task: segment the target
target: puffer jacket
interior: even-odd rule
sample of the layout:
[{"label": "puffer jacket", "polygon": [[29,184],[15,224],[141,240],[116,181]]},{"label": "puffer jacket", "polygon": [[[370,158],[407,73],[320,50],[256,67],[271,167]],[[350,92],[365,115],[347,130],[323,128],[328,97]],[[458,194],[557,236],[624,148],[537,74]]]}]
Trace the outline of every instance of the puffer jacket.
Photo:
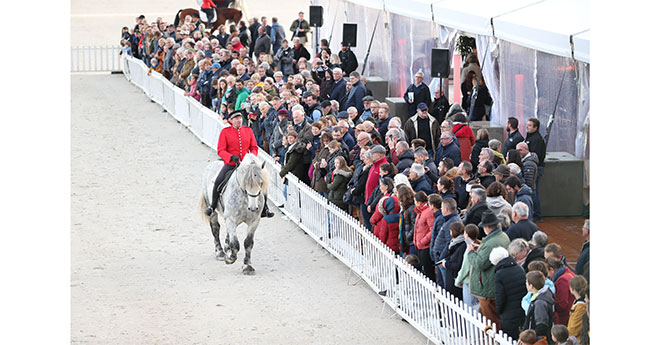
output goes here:
[{"label": "puffer jacket", "polygon": [[346,205],[343,201],[343,197],[346,191],[348,182],[352,176],[352,171],[341,170],[336,168],[332,174],[332,178],[331,183],[327,184],[328,194],[328,200],[343,209]]},{"label": "puffer jacket", "polygon": [[518,333],[518,329],[523,323],[525,319],[525,313],[521,306],[522,298],[527,294],[526,283],[526,276],[525,272],[510,255],[500,261],[495,267],[495,290],[496,310],[501,319],[503,332],[515,337]]},{"label": "puffer jacket", "polygon": [[386,194],[380,200],[377,207],[370,220],[371,224],[373,224],[374,234],[377,237],[386,245],[396,253],[399,252],[399,240],[398,236],[399,232],[399,216],[400,208],[398,198],[394,195],[391,196]]},{"label": "puffer jacket", "polygon": [[400,231],[399,235],[400,241],[400,245],[402,250],[406,250],[413,245],[414,231],[414,226],[416,221],[417,215],[415,211],[416,206],[412,203],[406,210],[402,210],[401,214],[402,220],[400,226]]},{"label": "puffer jacket", "polygon": [[525,184],[531,188],[532,190],[536,190],[536,186],[535,183],[538,171],[538,165],[539,161],[537,156],[535,152],[531,152],[522,159],[523,166],[522,173],[524,180]]},{"label": "puffer jacket", "polygon": [[492,250],[497,247],[501,247],[508,248],[510,241],[507,235],[498,227],[484,237],[481,245],[476,252],[474,251],[469,252],[468,259],[473,267],[473,271],[470,278],[470,293],[478,297],[489,299],[495,299],[495,294],[494,271],[495,266],[491,263],[489,258]]},{"label": "puffer jacket", "polygon": [[414,210],[417,215],[415,222],[414,234],[413,241],[415,246],[417,250],[420,250],[430,248],[430,244],[432,235],[432,229],[435,218],[433,213],[429,208],[428,204],[422,204],[424,205],[414,207]]}]

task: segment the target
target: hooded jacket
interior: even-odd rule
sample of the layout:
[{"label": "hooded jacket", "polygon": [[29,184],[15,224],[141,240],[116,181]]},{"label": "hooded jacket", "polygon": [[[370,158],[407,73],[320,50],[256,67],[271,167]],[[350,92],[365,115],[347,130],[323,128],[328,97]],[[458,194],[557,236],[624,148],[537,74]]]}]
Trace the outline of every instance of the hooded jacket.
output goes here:
[{"label": "hooded jacket", "polygon": [[521,202],[525,203],[528,207],[529,215],[533,214],[534,207],[533,202],[533,193],[532,189],[528,186],[527,185],[523,185],[520,190],[516,193],[516,197],[515,202]]},{"label": "hooded jacket", "polygon": [[487,197],[486,200],[488,207],[498,218],[502,219],[506,215],[501,214],[504,209],[509,209],[512,215],[512,207],[500,194],[496,197]]},{"label": "hooded jacket", "polygon": [[551,335],[551,329],[553,322],[553,312],[554,298],[552,293],[547,286],[544,286],[537,294],[530,304],[526,318],[522,329],[535,329],[537,336],[544,336],[548,339]]},{"label": "hooded jacket", "polygon": [[503,331],[506,333],[513,336],[517,335],[518,327],[522,326],[525,319],[525,313],[521,306],[522,298],[527,294],[526,283],[526,275],[524,270],[515,261],[512,256],[507,256],[496,265],[494,270],[495,274],[495,290],[496,310],[501,319]]},{"label": "hooded jacket", "polygon": [[421,250],[430,248],[430,243],[431,241],[433,224],[435,219],[434,214],[427,203],[420,206],[416,206],[414,210],[417,215],[415,222],[414,233],[414,237],[413,241],[416,249]]},{"label": "hooded jacket", "polygon": [[343,197],[346,191],[348,183],[352,176],[352,172],[350,171],[335,169],[332,175],[332,179],[331,183],[327,184],[328,196],[329,201],[340,207],[344,207]]},{"label": "hooded jacket", "polygon": [[376,209],[371,217],[370,221],[374,226],[374,235],[377,237],[386,245],[396,253],[399,253],[399,216],[400,208],[398,200],[396,196],[384,195],[379,201]]},{"label": "hooded jacket", "polygon": [[523,166],[522,173],[525,184],[529,186],[533,190],[537,189],[535,184],[538,171],[538,165],[539,161],[536,153],[529,151],[531,152],[522,159]]}]

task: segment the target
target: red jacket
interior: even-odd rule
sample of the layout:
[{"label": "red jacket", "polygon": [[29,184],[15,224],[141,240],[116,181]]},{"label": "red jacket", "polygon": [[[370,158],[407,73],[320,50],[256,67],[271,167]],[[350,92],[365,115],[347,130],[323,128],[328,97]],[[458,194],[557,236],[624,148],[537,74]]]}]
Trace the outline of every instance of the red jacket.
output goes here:
[{"label": "red jacket", "polygon": [[203,0],[203,2],[201,8],[204,9],[214,8],[216,7],[215,3],[211,0]]},{"label": "red jacket", "polygon": [[433,226],[435,219],[434,213],[427,204],[423,204],[425,205],[415,207],[414,210],[417,215],[415,222],[413,243],[414,243],[416,249],[421,250],[430,248],[430,241],[432,236],[432,232]]},{"label": "red jacket", "polygon": [[[473,130],[467,125],[461,124],[455,124],[452,129],[460,145],[461,157],[462,160],[470,160],[470,158],[472,147],[475,143],[475,138]],[[454,164],[458,167],[458,162]],[[472,170],[476,170],[475,166]]]},{"label": "red jacket", "polygon": [[256,139],[251,128],[250,127],[242,126],[239,130],[232,126],[228,126],[222,130],[219,136],[217,148],[218,155],[226,164],[235,165],[231,160],[231,155],[237,155],[241,161],[242,161],[246,154],[249,153],[258,154],[258,148]]},{"label": "red jacket", "polygon": [[[396,253],[399,253],[399,229],[398,214],[400,211],[400,207],[397,196],[383,196],[379,202],[379,206],[374,212],[370,220],[371,223],[374,224],[374,235],[377,237],[386,245]],[[387,222],[385,217],[389,215],[396,215],[397,221]],[[381,204],[386,214],[381,213]]]},{"label": "red jacket", "polygon": [[369,171],[367,181],[365,187],[365,205],[368,205],[368,200],[372,192],[378,187],[380,166],[385,163],[387,163],[386,157],[384,157],[379,160],[374,162]]},{"label": "red jacket", "polygon": [[567,268],[565,268],[564,273],[554,281],[555,287],[554,321],[554,324],[558,324],[567,325],[570,317],[570,310],[573,304],[575,297],[570,291],[570,279],[576,275]]}]

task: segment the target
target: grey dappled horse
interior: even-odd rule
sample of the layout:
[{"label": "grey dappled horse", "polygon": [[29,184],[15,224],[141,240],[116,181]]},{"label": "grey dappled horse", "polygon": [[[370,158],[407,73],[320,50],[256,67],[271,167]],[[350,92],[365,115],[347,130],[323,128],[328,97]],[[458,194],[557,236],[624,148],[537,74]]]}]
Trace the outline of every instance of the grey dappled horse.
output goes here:
[{"label": "grey dappled horse", "polygon": [[[242,223],[247,224],[247,233],[244,243],[246,251],[243,268],[243,274],[254,274],[254,269],[251,265],[251,253],[254,235],[260,220],[261,213],[264,206],[269,180],[268,171],[264,169],[265,163],[259,163],[256,156],[252,154],[247,154],[231,176],[227,183],[217,207],[209,217],[203,213],[210,204],[215,179],[223,165],[223,161],[214,161],[208,164],[203,175],[203,191],[200,203],[200,210],[204,219],[210,222],[215,244],[215,253],[218,260],[224,259],[226,264],[233,264],[236,260],[240,246],[235,229]],[[220,228],[223,223],[226,230],[225,246],[223,250],[219,237]]]}]

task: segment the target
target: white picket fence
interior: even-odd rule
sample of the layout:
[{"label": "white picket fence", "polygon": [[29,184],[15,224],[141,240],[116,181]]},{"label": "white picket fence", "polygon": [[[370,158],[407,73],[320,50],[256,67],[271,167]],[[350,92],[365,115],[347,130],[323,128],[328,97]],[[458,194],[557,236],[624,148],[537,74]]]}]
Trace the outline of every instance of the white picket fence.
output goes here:
[{"label": "white picket fence", "polygon": [[121,67],[120,54],[121,50],[120,46],[117,45],[113,46],[80,46],[71,48],[71,72],[105,72],[120,71]]},{"label": "white picket fence", "polygon": [[[264,160],[271,177],[268,198],[277,205],[284,205],[281,209],[285,215],[332,255],[349,267],[348,283],[362,279],[375,292],[387,291],[382,301],[413,326],[433,343],[458,345],[477,344],[493,345],[498,344],[515,345],[514,341],[501,331],[496,331],[492,323],[476,311],[465,307],[462,302],[430,280],[420,272],[400,258],[355,219],[289,173],[284,179],[279,176],[281,165],[260,149],[259,157]],[[139,60],[130,57],[122,59],[122,70],[129,81],[141,88],[152,100],[161,105],[178,121],[185,126],[203,142],[215,150],[218,136],[224,125],[217,114],[204,107],[194,99],[183,95],[183,91],[166,80],[158,73],[147,74],[148,68]]]}]

